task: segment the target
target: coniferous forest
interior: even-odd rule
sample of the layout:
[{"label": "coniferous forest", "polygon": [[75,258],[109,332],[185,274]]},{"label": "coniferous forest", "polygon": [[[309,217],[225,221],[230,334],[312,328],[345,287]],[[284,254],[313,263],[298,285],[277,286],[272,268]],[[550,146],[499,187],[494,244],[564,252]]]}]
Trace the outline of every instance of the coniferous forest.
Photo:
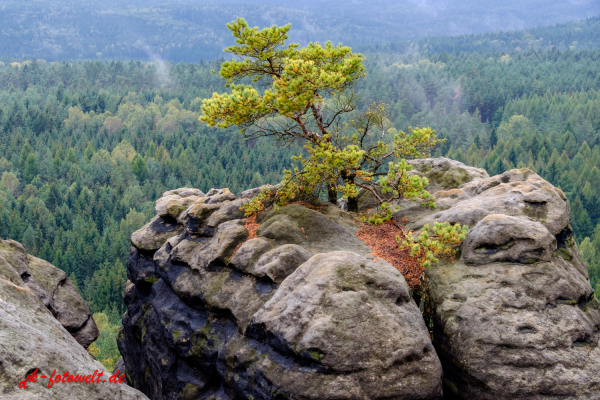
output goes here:
[{"label": "coniferous forest", "polygon": [[[93,313],[104,313],[109,319],[102,324],[112,339],[125,307],[121,299],[130,234],[154,216],[154,201],[166,190],[187,186],[206,191],[214,187],[227,187],[236,192],[278,181],[302,147],[280,147],[268,140],[243,141],[236,129],[220,130],[207,127],[198,120],[202,99],[227,89],[213,70],[218,70],[222,60],[182,62],[111,60],[46,61],[41,59],[10,59],[0,65],[0,238],[20,240],[29,252],[64,270],[76,284]],[[527,39],[526,33],[479,35],[479,45],[474,45],[472,36],[421,39],[418,43],[364,47],[368,75],[356,86],[360,110],[375,102],[384,102],[394,129],[407,131],[408,127],[431,126],[445,142],[435,149],[434,156],[446,156],[487,170],[491,176],[512,168],[528,167],[565,192],[571,204],[573,230],[584,259],[588,263],[592,285],[600,292],[600,132],[600,51],[597,47],[600,25],[597,18],[584,22],[584,29],[571,23],[544,29],[552,43],[514,48],[510,35]],[[114,340],[109,338],[100,350],[115,356]],[[575,33],[585,46],[570,48]],[[414,51],[419,45],[427,51]]]}]

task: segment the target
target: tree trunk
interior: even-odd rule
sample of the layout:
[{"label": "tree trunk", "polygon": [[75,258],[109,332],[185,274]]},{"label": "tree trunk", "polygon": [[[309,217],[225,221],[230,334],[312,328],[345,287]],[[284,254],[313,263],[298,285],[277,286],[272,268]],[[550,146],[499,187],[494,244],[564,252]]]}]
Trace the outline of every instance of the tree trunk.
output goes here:
[{"label": "tree trunk", "polygon": [[328,190],[328,201],[333,204],[336,205],[337,205],[337,190],[334,188],[336,187],[329,187]]},{"label": "tree trunk", "polygon": [[[358,212],[358,201],[357,197],[348,197],[348,212]],[[351,174],[349,175],[345,173],[342,173],[341,176],[343,180],[349,184],[354,184],[356,175],[355,174]]]},{"label": "tree trunk", "polygon": [[351,212],[358,212],[358,198],[356,197],[349,197],[348,200],[348,211]]}]

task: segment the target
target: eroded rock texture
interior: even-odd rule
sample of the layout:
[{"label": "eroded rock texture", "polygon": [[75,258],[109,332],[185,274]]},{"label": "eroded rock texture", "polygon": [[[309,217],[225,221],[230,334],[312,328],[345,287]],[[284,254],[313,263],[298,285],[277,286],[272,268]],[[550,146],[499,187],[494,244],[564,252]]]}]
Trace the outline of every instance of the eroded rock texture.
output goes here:
[{"label": "eroded rock texture", "polygon": [[[148,399],[142,393],[124,384],[108,384],[110,373],[80,345],[81,341],[86,343],[98,334],[86,306],[85,312],[68,280],[57,269],[43,261],[27,255],[21,245],[13,241],[0,241],[0,398],[8,400],[26,400],[49,399],[63,400]],[[107,383],[56,383],[52,388],[48,388],[48,378],[41,378],[42,374],[50,378],[54,370],[60,373],[69,372],[73,374],[88,375],[97,370],[102,371]],[[17,385],[37,368],[39,381],[29,383],[28,389],[21,389]],[[69,332],[67,327],[80,327],[76,332]]]},{"label": "eroded rock texture", "polygon": [[124,294],[128,308],[119,337],[119,345],[130,382],[153,399],[320,399],[438,399],[442,393],[441,366],[433,348],[425,324],[402,276],[394,267],[370,255],[371,250],[356,237],[357,226],[353,218],[333,205],[323,205],[320,212],[295,204],[259,216],[258,237],[250,240],[240,208],[242,202],[225,189],[211,190],[204,197],[186,188],[169,193],[157,201],[157,217],[132,236],[132,246],[128,265],[128,281]]},{"label": "eroded rock texture", "polygon": [[[599,303],[595,298],[569,226],[570,209],[563,193],[528,169],[511,170],[494,177],[445,159],[427,159],[414,165],[418,172],[429,177],[438,206],[435,210],[411,206],[395,214],[398,219],[407,218],[409,228],[420,230],[426,223],[446,221],[470,225],[470,229],[462,248],[460,260],[453,263],[445,261],[431,268],[428,273],[434,307],[434,344],[443,366],[446,398],[467,399],[600,399],[600,349],[598,345],[600,321]],[[450,183],[444,177],[460,175],[466,177]]]},{"label": "eroded rock texture", "polygon": [[24,285],[34,293],[69,333],[85,348],[98,338],[99,332],[86,304],[75,286],[67,277],[64,271],[43,260],[28,254],[20,243],[12,240],[0,240],[0,259],[4,259],[20,277]]}]

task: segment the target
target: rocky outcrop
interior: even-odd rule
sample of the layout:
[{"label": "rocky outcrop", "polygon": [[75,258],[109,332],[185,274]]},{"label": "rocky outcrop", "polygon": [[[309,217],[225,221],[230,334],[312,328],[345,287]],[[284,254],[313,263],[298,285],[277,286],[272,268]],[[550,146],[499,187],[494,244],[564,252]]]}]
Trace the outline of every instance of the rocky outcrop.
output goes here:
[{"label": "rocky outcrop", "polygon": [[[517,169],[490,178],[486,172],[449,159],[412,160],[413,174],[427,177],[437,207],[431,210],[413,202],[402,202],[393,217],[413,231],[436,222],[461,223],[470,226],[457,261],[443,260],[427,271],[432,307],[433,343],[404,280],[395,268],[371,255],[371,249],[356,238],[357,224],[352,215],[329,203],[311,209],[295,204],[259,215],[255,224],[247,227],[239,208],[243,202],[225,189],[202,194],[184,188],[166,195],[157,201],[157,217],[133,235],[124,300],[129,305],[118,342],[131,383],[155,399],[417,399],[440,398],[455,399],[600,399],[600,304],[596,300],[569,226],[570,210],[565,194],[528,169]],[[374,206],[371,194],[362,192],[359,199],[359,208],[366,211]],[[255,197],[259,190],[249,190],[243,198]]]},{"label": "rocky outcrop", "polygon": [[[142,393],[124,384],[108,383],[109,372],[86,351],[75,339],[85,342],[98,334],[89,332],[93,322],[83,311],[66,277],[49,264],[27,255],[21,245],[13,241],[0,241],[0,391],[2,399],[12,400],[45,399],[67,400],[147,399]],[[101,371],[106,382],[94,383],[56,383],[48,389],[49,378],[55,369],[60,374],[68,372],[74,375],[92,375],[96,370]],[[19,388],[19,383],[37,369],[38,381],[29,383],[26,389]],[[80,328],[70,333],[65,327]]]},{"label": "rocky outcrop", "polygon": [[20,243],[10,240],[0,240],[0,255],[18,274],[26,287],[39,298],[39,299],[68,332],[85,348],[98,338],[99,332],[86,304],[75,285],[67,277],[64,271],[43,260],[28,254]]},{"label": "rocky outcrop", "polygon": [[[181,188],[157,201],[157,217],[133,235],[124,298],[128,308],[119,337],[119,346],[130,383],[154,400],[167,399],[436,399],[442,396],[442,372],[425,324],[404,280],[396,268],[370,255],[371,249],[356,237],[357,223],[351,216],[331,204],[322,204],[315,210],[294,204],[258,216],[256,237],[251,239],[240,209],[243,202],[226,190],[212,190],[203,196]],[[246,199],[257,193],[248,192]]]},{"label": "rocky outcrop", "polygon": [[[586,267],[582,262],[569,225],[570,211],[565,194],[528,169],[512,170],[494,177],[443,159],[428,159],[412,165],[430,179],[430,188],[437,202],[437,209],[426,209],[413,204],[394,214],[397,219],[406,221],[408,228],[419,230],[427,223],[447,221],[469,225],[470,230],[462,246],[460,259],[453,263],[445,260],[429,269],[428,274],[433,305],[434,344],[443,366],[446,397],[466,399],[600,399],[600,350],[599,345],[600,308],[589,282]],[[445,177],[459,175],[456,171],[463,169],[468,172],[463,179],[449,181]]]}]

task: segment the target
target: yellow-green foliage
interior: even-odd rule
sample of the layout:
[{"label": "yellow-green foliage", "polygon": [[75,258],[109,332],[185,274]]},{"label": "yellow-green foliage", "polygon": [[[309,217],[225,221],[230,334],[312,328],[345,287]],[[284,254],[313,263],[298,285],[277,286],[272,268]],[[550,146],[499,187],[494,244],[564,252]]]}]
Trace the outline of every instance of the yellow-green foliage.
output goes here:
[{"label": "yellow-green foliage", "polygon": [[459,247],[465,238],[468,230],[468,226],[457,224],[452,225],[448,222],[439,223],[435,221],[432,233],[429,224],[425,225],[421,234],[415,239],[412,232],[407,233],[405,241],[401,241],[399,237],[396,238],[400,243],[400,248],[411,248],[411,257],[416,257],[425,268],[429,268],[434,263],[438,262],[440,257],[449,257],[453,258],[458,253]]},{"label": "yellow-green foliage", "polygon": [[114,369],[116,363],[121,356],[117,346],[116,340],[119,332],[119,326],[111,324],[107,315],[103,313],[94,313],[93,318],[100,332],[100,336],[88,349],[89,352],[108,369],[111,371]]},{"label": "yellow-green foliage", "polygon": [[[304,114],[313,106],[318,106],[325,94],[340,93],[351,87],[358,78],[363,74],[362,55],[352,53],[350,48],[328,42],[323,47],[317,43],[311,43],[300,49],[298,44],[285,45],[291,25],[266,28],[259,31],[257,27],[250,28],[244,19],[240,18],[227,25],[236,39],[238,45],[225,48],[226,52],[242,57],[242,61],[233,60],[224,62],[221,67],[220,73],[231,89],[231,93],[216,94],[203,102],[201,120],[212,126],[217,125],[224,128],[233,125],[241,126],[243,131],[254,125],[258,118],[285,116],[292,119]],[[254,86],[232,83],[244,78],[250,78],[255,82],[267,83],[270,87],[261,94]],[[311,134],[306,130],[302,133],[308,138]]]},{"label": "yellow-green foliage", "polygon": [[[410,134],[395,131],[387,118],[385,105],[373,103],[364,113],[354,113],[354,119],[342,118],[343,114],[353,113],[358,105],[352,89],[359,78],[365,76],[362,55],[352,53],[350,48],[328,42],[323,46],[313,42],[302,48],[295,44],[285,44],[291,26],[272,27],[259,30],[248,26],[245,20],[239,18],[228,25],[238,44],[224,50],[242,59],[224,62],[219,73],[231,89],[230,93],[214,93],[211,99],[203,100],[201,120],[211,126],[227,127],[237,124],[246,138],[264,136],[288,143],[297,140],[304,142],[307,156],[293,157],[301,166],[284,172],[283,182],[252,200],[244,208],[248,216],[261,211],[268,205],[283,204],[304,194],[315,195],[325,188],[331,201],[335,201],[338,195],[355,200],[361,188],[370,191],[384,207],[385,215],[374,219],[390,219],[391,213],[387,203],[402,198],[424,201],[425,205],[434,206],[429,194],[424,188],[428,184],[427,179],[408,174],[412,168],[404,159],[427,156],[429,150],[440,142],[431,128],[410,129]],[[247,77],[267,88],[262,92],[250,85],[233,83]],[[356,202],[349,203],[349,211],[356,211]],[[377,176],[382,176],[379,187],[374,184]],[[387,164],[389,172],[378,171]]]}]

